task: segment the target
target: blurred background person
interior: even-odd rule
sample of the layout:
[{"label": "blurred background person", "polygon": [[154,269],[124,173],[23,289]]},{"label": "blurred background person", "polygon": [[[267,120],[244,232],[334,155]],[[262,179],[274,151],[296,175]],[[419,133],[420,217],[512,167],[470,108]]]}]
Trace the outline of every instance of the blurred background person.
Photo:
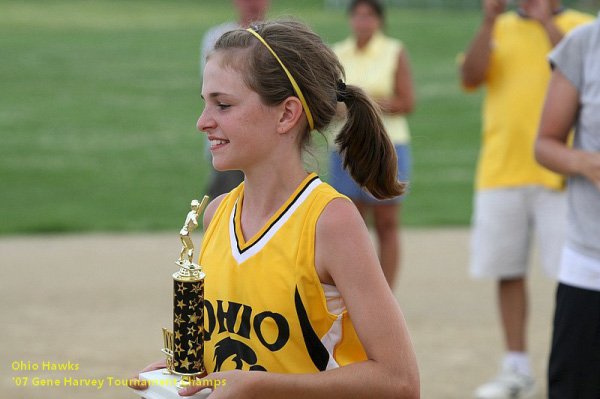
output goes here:
[{"label": "blurred background person", "polygon": [[[200,75],[202,76],[208,52],[213,49],[215,43],[222,34],[229,31],[240,28],[248,28],[252,23],[263,21],[265,18],[270,4],[270,0],[233,0],[232,2],[238,14],[238,21],[228,21],[222,24],[209,29],[204,35],[201,46],[200,69]],[[218,171],[213,168],[211,163],[211,173],[208,185],[208,194],[212,200],[222,194],[230,191],[241,183],[244,179],[244,175],[240,170]],[[205,149],[206,157],[212,161],[212,159],[209,148],[210,143],[206,140]]]},{"label": "blurred background person", "polygon": [[[352,35],[344,41],[334,45],[333,49],[346,70],[346,82],[361,87],[380,107],[387,132],[395,146],[398,160],[399,180],[405,182],[409,180],[411,167],[410,133],[405,116],[412,112],[415,103],[411,71],[407,52],[401,41],[386,36],[382,30],[384,22],[384,8],[379,0],[355,0],[350,3],[348,14]],[[336,150],[330,154],[330,178],[332,186],[353,200],[363,217],[366,218],[368,212],[372,210],[376,233],[379,244],[379,256],[383,271],[389,285],[393,288],[400,265],[401,254],[400,231],[401,204],[403,197],[382,201],[374,199],[356,185],[343,168],[341,159]]]},{"label": "blurred background person", "polygon": [[483,108],[483,138],[477,171],[473,223],[470,272],[474,278],[490,278],[498,280],[498,300],[506,350],[498,376],[475,391],[477,399],[527,398],[534,394],[534,383],[530,361],[526,346],[527,292],[526,279],[531,234],[535,231],[545,272],[554,279],[557,275],[559,254],[564,240],[566,206],[563,177],[540,167],[533,157],[533,147],[545,92],[551,75],[545,57],[570,29],[591,19],[588,15],[565,9],[559,0],[518,0],[518,10],[505,13],[506,0],[484,0],[482,24],[467,52],[461,70],[462,83],[466,88],[487,87]]},{"label": "blurred background person", "polygon": [[[548,372],[550,399],[574,398],[583,399],[600,399],[600,179],[600,21],[596,21],[575,29],[552,51],[549,58],[554,69],[544,107],[535,149],[536,159],[544,166],[556,172],[569,176],[567,188],[568,199],[567,240],[562,253],[557,293],[551,356]],[[572,127],[576,127],[572,148],[567,142]]]}]

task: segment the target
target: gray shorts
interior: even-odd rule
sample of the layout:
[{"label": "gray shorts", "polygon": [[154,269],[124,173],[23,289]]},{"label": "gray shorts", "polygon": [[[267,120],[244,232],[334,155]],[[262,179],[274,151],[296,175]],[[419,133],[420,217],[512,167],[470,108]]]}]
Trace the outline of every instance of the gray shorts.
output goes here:
[{"label": "gray shorts", "polygon": [[479,190],[475,195],[472,225],[470,275],[475,278],[485,278],[504,279],[521,277],[525,275],[528,269],[530,248],[534,231],[540,253],[540,257],[547,275],[554,278],[558,276],[559,263],[566,233],[566,192],[553,190],[537,185],[528,185],[519,187]]}]

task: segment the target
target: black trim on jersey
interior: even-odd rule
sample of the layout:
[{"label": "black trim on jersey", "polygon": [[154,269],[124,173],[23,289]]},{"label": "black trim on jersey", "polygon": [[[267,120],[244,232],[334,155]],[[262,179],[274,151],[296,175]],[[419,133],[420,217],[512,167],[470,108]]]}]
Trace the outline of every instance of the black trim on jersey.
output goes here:
[{"label": "black trim on jersey", "polygon": [[233,226],[235,239],[237,248],[240,255],[251,248],[261,240],[277,222],[284,215],[285,215],[290,208],[298,199],[311,183],[319,178],[319,176],[315,176],[308,181],[292,201],[288,205],[282,213],[278,216],[255,242],[242,250],[239,243],[238,236],[236,228],[237,210],[238,203],[237,200],[234,209]]},{"label": "black trim on jersey", "polygon": [[300,325],[306,348],[311,359],[319,371],[326,371],[329,360],[329,353],[311,326],[308,316],[301,299],[297,286],[296,285],[295,296],[295,300],[296,310]]}]

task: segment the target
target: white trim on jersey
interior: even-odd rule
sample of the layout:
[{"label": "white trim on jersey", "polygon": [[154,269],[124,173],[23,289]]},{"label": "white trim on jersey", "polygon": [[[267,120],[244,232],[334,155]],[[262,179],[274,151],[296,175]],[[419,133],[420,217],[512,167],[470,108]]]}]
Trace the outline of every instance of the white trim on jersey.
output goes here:
[{"label": "white trim on jersey", "polygon": [[324,346],[329,354],[329,358],[326,370],[334,369],[340,367],[334,357],[334,351],[336,346],[341,342],[342,338],[342,320],[343,316],[341,313],[334,322],[328,332],[321,339],[321,341]]}]

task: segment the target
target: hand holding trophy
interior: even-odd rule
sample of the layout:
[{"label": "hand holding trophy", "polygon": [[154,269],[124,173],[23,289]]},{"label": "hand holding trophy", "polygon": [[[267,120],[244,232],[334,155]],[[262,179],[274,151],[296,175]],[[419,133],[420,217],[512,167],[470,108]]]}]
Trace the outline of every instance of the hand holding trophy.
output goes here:
[{"label": "hand holding trophy", "polygon": [[[162,351],[166,354],[166,368],[150,371],[139,375],[139,380],[149,388],[145,390],[136,390],[137,393],[151,399],[157,399],[180,398],[176,389],[189,386],[205,372],[203,363],[204,345],[203,340],[204,326],[204,274],[201,267],[193,262],[194,248],[190,233],[198,227],[198,219],[208,204],[209,197],[205,195],[201,203],[195,199],[191,203],[192,210],[188,213],[183,227],[180,232],[180,237],[183,245],[179,259],[175,262],[181,269],[172,275],[173,281],[173,331],[163,328],[164,347]],[[205,390],[191,397],[196,398],[204,398],[211,392]]]}]

